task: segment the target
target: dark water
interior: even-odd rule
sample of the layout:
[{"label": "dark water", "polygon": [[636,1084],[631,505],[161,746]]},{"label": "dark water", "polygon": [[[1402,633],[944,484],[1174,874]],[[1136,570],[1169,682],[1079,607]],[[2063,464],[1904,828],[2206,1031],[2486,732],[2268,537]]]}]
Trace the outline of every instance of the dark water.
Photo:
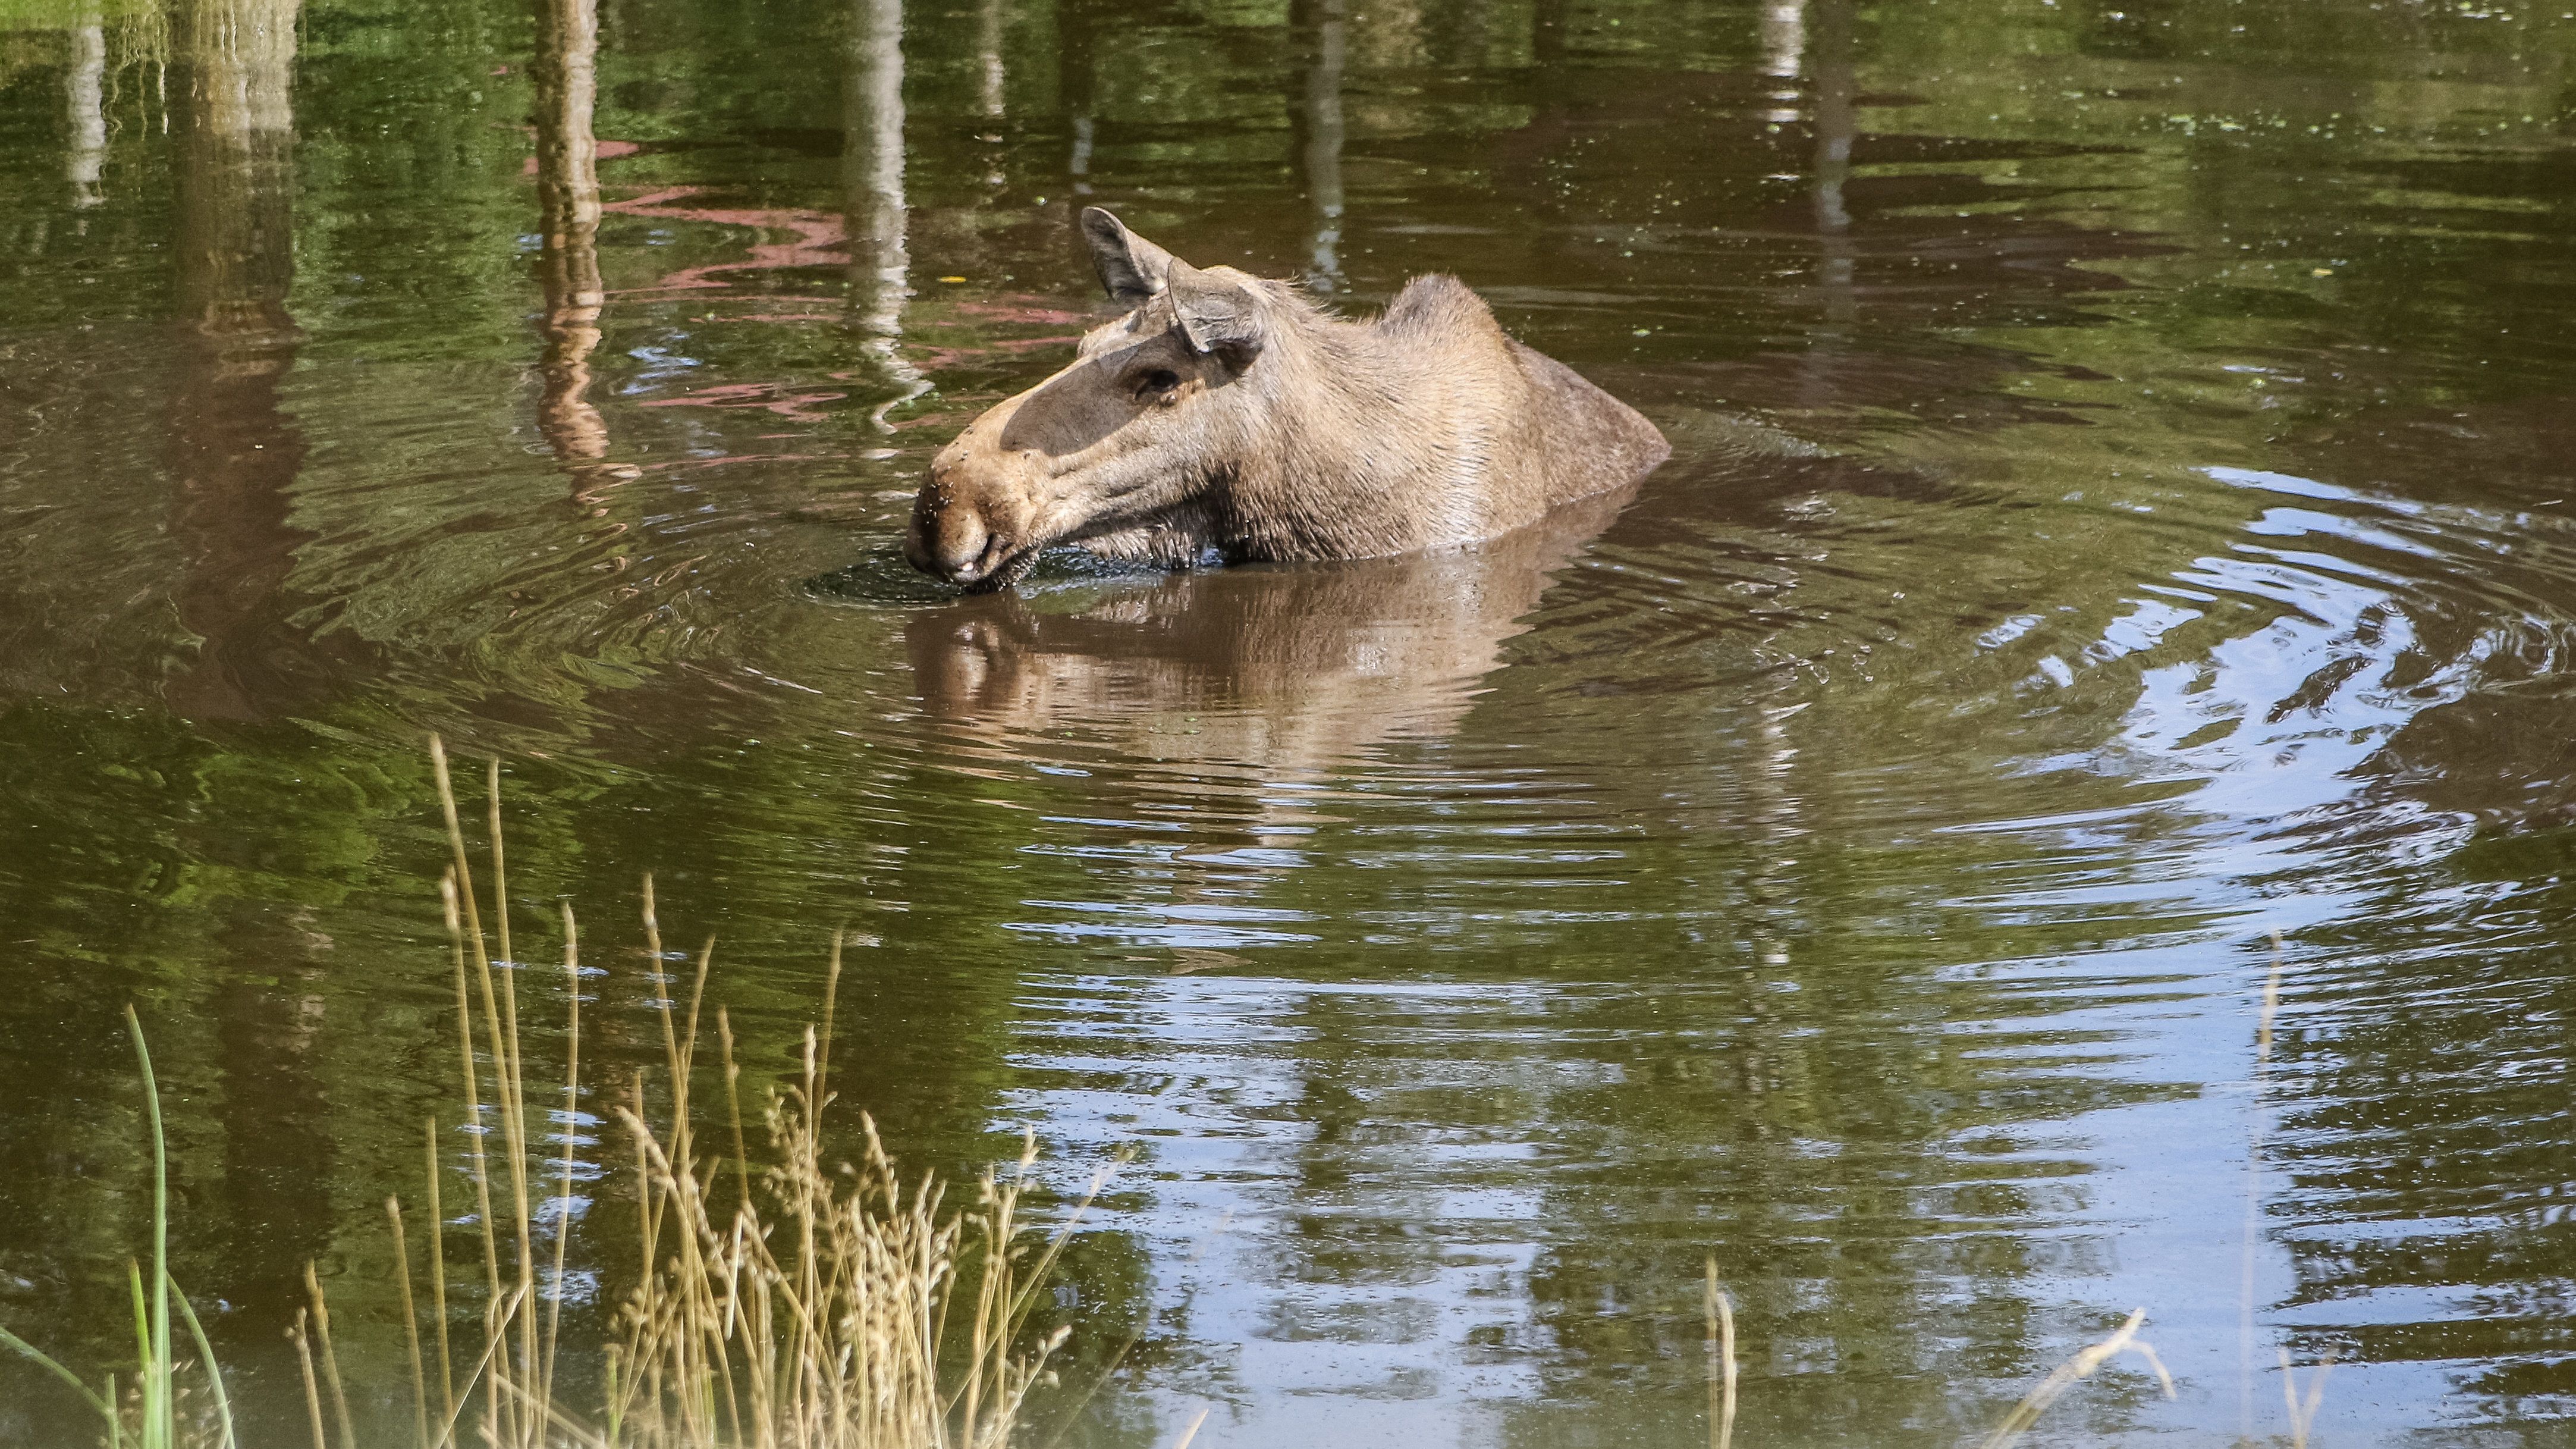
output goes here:
[{"label": "dark water", "polygon": [[[856,931],[837,1074],[911,1164],[969,1171],[1034,1124],[1066,1179],[1137,1145],[1060,1295],[1086,1363],[1144,1329],[1073,1442],[1165,1445],[1208,1403],[1200,1444],[1692,1444],[1704,1436],[1698,1271],[1712,1250],[1742,1304],[1744,1444],[1948,1444],[1985,1430],[2034,1377],[2141,1305],[2180,1399],[2125,1360],[2052,1411],[2059,1440],[2285,1437],[2278,1357],[2332,1359],[2318,1443],[2565,1444],[2576,1405],[2570,939],[2576,823],[2576,20],[2553,7],[2314,0],[1673,0],[603,1],[593,39],[580,0],[14,0],[0,73],[0,1323],[105,1370],[150,1199],[122,1006],[141,1005],[169,1088],[181,1267],[267,1431],[302,1432],[281,1335],[307,1257],[329,1275],[354,1376],[399,1379],[382,1195],[418,1196],[421,1119],[453,1113],[426,734],[505,764],[520,954],[549,960],[559,895],[590,923],[596,1060],[656,1060],[634,905],[649,869],[676,938],[720,937],[714,986],[768,1076],[817,1005],[830,929]],[[951,600],[902,566],[898,522],[928,454],[979,408],[1051,371],[1096,306],[1071,215],[1096,200],[1190,259],[1294,276],[1364,309],[1422,270],[1456,271],[1521,335],[1645,408],[1677,450],[1638,493],[1467,556],[1151,578],[1053,562],[1014,598]],[[0,1440],[61,1443],[76,1423],[53,1389],[0,1367]],[[584,1202],[577,1301],[615,1300],[614,1181]],[[2277,1038],[2255,1048],[2272,929],[2284,934]]]}]

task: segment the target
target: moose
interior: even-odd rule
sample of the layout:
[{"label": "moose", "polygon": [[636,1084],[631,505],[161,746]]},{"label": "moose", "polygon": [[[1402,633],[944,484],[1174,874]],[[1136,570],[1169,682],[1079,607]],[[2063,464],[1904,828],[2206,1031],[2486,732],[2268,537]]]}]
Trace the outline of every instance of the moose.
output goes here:
[{"label": "moose", "polygon": [[1079,221],[1104,289],[1129,311],[1084,336],[1071,365],[988,409],[936,455],[912,510],[904,551],[915,568],[981,593],[1016,586],[1047,547],[1073,544],[1101,557],[1181,569],[1214,562],[1364,559],[1478,543],[1533,523],[1559,505],[1630,484],[1665,461],[1670,447],[1653,423],[1563,365],[1507,337],[1482,299],[1451,275],[1415,277],[1374,320],[1337,319],[1289,285],[1222,265],[1200,270],[1134,233],[1106,209],[1087,207]]}]

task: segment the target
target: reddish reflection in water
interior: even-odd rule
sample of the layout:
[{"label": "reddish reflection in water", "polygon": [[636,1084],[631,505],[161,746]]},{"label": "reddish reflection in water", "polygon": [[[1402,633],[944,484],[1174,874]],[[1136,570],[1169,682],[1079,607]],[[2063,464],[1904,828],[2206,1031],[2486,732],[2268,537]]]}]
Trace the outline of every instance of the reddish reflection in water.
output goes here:
[{"label": "reddish reflection in water", "polygon": [[747,259],[697,265],[669,273],[648,287],[619,289],[619,297],[645,297],[663,293],[722,288],[733,285],[728,274],[848,266],[846,220],[834,214],[800,209],[686,207],[670,204],[705,193],[705,186],[675,186],[627,200],[603,203],[603,211],[619,215],[691,222],[790,234],[790,240],[752,242]]},{"label": "reddish reflection in water", "polygon": [[839,401],[848,396],[847,392],[787,392],[778,384],[745,382],[704,388],[679,396],[643,400],[639,406],[660,408],[677,407],[699,407],[728,410],[752,409],[770,412],[800,422],[822,422],[829,414],[812,411],[814,405]]}]

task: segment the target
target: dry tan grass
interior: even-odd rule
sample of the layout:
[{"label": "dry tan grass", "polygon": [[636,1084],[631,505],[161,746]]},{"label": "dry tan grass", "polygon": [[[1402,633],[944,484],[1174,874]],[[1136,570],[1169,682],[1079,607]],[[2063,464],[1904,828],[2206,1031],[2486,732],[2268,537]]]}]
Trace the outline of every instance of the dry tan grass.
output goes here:
[{"label": "dry tan grass", "polygon": [[[568,907],[563,916],[568,1045],[561,1075],[536,1088],[525,1072],[516,985],[507,921],[497,762],[489,776],[493,932],[487,934],[443,747],[432,754],[452,855],[441,889],[450,936],[465,1122],[483,1127],[469,1162],[481,1259],[454,1282],[443,1250],[438,1123],[429,1124],[428,1262],[415,1263],[399,1202],[386,1204],[403,1266],[415,1443],[426,1449],[473,1441],[503,1449],[1003,1449],[1066,1330],[1032,1331],[1033,1302],[1107,1169],[1063,1226],[1044,1238],[1023,1224],[1023,1192],[1037,1157],[1033,1135],[1010,1168],[982,1175],[973,1204],[954,1212],[931,1179],[903,1180],[864,1116],[862,1162],[834,1173],[825,1142],[831,1020],[841,963],[835,939],[822,1027],[806,1029],[800,1078],[758,1104],[770,1150],[764,1167],[752,1165],[729,1021],[715,1013],[727,1141],[704,1153],[693,1095],[713,941],[697,954],[684,1011],[669,977],[658,1009],[664,1054],[661,1111],[641,1074],[624,1086],[612,1116],[623,1131],[637,1206],[633,1289],[616,1316],[602,1382],[579,1389],[560,1381],[560,1300],[544,1288],[562,1281],[569,1225],[541,1223],[535,1206],[550,1171],[562,1201],[580,1168],[569,1127],[556,1148],[530,1131],[558,1080],[567,1123],[581,1103],[579,928]],[[297,1334],[316,1449],[358,1449],[319,1288],[308,1275],[311,1306]],[[480,1333],[452,1342],[450,1300],[481,1291]],[[648,879],[643,924],[652,961],[665,961]],[[423,1338],[416,1308],[426,1298],[434,1332]]]},{"label": "dry tan grass", "polygon": [[2152,1367],[2168,1400],[2174,1396],[2173,1381],[2152,1346],[2136,1336],[2146,1319],[2146,1310],[2142,1308],[2133,1311],[2118,1330],[2102,1341],[2085,1348],[2050,1373],[2023,1398],[1983,1443],[1980,1449],[2009,1449],[2059,1396],[2124,1351],[2139,1355]]}]

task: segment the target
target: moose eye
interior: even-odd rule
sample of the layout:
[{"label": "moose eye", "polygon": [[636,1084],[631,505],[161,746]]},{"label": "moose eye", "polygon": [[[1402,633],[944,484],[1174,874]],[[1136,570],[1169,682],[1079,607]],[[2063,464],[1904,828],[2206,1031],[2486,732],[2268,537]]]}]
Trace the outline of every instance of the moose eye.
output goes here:
[{"label": "moose eye", "polygon": [[1141,375],[1133,380],[1134,393],[1140,401],[1148,401],[1170,392],[1178,386],[1180,379],[1173,371],[1157,369]]}]

